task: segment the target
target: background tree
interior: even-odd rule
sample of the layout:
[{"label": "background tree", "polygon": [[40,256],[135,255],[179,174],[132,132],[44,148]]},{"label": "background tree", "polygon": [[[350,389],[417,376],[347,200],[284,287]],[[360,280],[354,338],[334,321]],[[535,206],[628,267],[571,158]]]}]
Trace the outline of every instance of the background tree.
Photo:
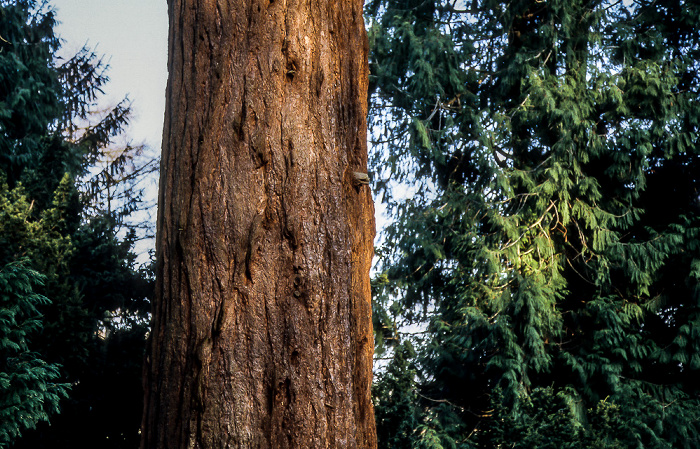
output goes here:
[{"label": "background tree", "polygon": [[171,0],[170,4],[169,67],[158,220],[156,297],[154,303],[142,444],[142,448],[227,447],[285,448],[376,447],[376,439],[370,391],[373,352],[369,276],[374,233],[373,205],[368,187],[362,185],[367,163],[366,138],[367,43],[360,0],[291,2]]},{"label": "background tree", "polygon": [[[393,445],[399,425],[378,429],[384,447],[591,447],[676,447],[695,447],[698,443],[699,392],[692,380],[700,370],[698,306],[698,162],[699,86],[698,67],[700,8],[697,2],[526,2],[376,1],[367,4],[367,14],[375,20],[371,29],[372,100],[376,147],[374,166],[395,223],[386,231],[385,277],[377,283],[376,321],[384,326],[384,341],[414,340],[418,355],[409,363],[392,361],[377,385],[377,414],[395,403],[381,388],[409,366],[417,372],[399,396],[414,395],[418,403],[406,419],[416,421],[410,442]],[[392,314],[402,323],[413,324],[419,332],[411,338],[396,332],[408,329],[392,322]]]},{"label": "background tree", "polygon": [[[86,48],[65,62],[56,57],[60,41],[53,33],[54,14],[45,2],[23,1],[0,1],[0,176],[2,183],[0,210],[0,264],[4,269],[2,316],[12,316],[20,330],[26,321],[24,342],[15,340],[14,352],[31,353],[34,373],[44,370],[43,377],[33,373],[33,382],[2,384],[3,404],[25,391],[37,400],[46,399],[44,410],[25,401],[24,425],[32,425],[55,408],[62,386],[56,382],[72,384],[69,399],[61,402],[62,414],[52,419],[52,426],[42,425],[15,441],[13,447],[134,447],[137,443],[141,397],[140,369],[147,326],[147,300],[151,287],[149,273],[139,268],[131,248],[138,234],[124,218],[138,200],[138,188],[117,201],[112,209],[102,205],[114,191],[100,197],[100,173],[106,169],[98,165],[104,155],[115,150],[114,140],[124,131],[130,112],[128,101],[95,118],[98,95],[107,79],[103,62]],[[110,175],[125,177],[150,163],[138,160],[135,150],[128,148],[109,162]],[[8,433],[14,441],[17,432]]]},{"label": "background tree", "polygon": [[29,344],[31,334],[42,327],[36,306],[47,299],[33,292],[34,285],[40,284],[42,279],[38,273],[28,269],[20,264],[7,264],[0,271],[0,356],[0,432],[0,447],[6,447],[27,428],[33,428],[39,420],[48,420],[49,414],[57,411],[60,398],[65,395],[69,385],[55,383],[54,380],[59,377],[59,366],[47,363],[31,350]]}]

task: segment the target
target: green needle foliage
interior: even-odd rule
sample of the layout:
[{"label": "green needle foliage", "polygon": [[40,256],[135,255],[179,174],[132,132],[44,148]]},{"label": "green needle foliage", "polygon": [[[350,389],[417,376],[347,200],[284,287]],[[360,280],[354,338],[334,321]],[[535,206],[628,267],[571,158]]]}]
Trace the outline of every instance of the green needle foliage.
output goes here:
[{"label": "green needle foliage", "polygon": [[40,329],[42,324],[37,305],[46,304],[49,300],[33,291],[35,285],[41,284],[42,278],[40,274],[23,266],[21,263],[6,264],[0,271],[0,447],[6,447],[25,429],[34,428],[39,420],[48,420],[50,413],[58,411],[59,400],[66,395],[69,386],[54,382],[60,376],[58,365],[46,363],[38,354],[30,350],[30,337]]},{"label": "green needle foliage", "polygon": [[[601,447],[688,448],[700,446],[700,326],[700,75],[700,2],[687,0],[622,2],[596,0],[496,1],[372,0],[365,7],[370,24],[371,112],[375,185],[393,220],[385,232],[380,275],[375,281],[375,317],[379,355],[392,354],[374,386],[376,403],[378,419],[381,448]],[[406,341],[413,343],[415,357],[405,352]]]},{"label": "green needle foliage", "polygon": [[141,368],[147,330],[148,299],[152,289],[150,270],[138,267],[132,246],[144,233],[140,223],[129,216],[142,209],[141,187],[144,176],[156,169],[154,161],[145,158],[141,147],[117,146],[114,142],[128,126],[131,109],[126,100],[105,112],[96,112],[99,96],[107,80],[105,63],[86,47],[67,60],[56,57],[61,43],[54,33],[55,15],[46,2],[30,0],[0,1],[0,447],[27,448],[137,447],[142,403]]}]

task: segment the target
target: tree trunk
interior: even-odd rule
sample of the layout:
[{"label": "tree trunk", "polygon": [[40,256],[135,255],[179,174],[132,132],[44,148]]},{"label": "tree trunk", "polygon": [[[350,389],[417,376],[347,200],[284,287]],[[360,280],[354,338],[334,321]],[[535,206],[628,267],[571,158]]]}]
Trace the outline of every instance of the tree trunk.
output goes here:
[{"label": "tree trunk", "polygon": [[375,448],[376,440],[370,390],[373,348],[369,276],[374,234],[373,204],[369,190],[354,173],[366,172],[367,44],[360,0],[169,0],[169,74],[160,185],[157,248],[157,283],[149,354],[145,368],[145,401],[141,448]]}]

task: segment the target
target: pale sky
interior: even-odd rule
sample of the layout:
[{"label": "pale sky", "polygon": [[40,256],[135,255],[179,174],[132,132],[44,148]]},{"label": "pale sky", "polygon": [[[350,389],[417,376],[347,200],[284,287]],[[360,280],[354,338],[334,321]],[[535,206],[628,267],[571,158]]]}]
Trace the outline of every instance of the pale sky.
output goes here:
[{"label": "pale sky", "polygon": [[56,18],[60,22],[55,31],[64,39],[62,55],[70,56],[75,53],[86,43],[99,54],[104,54],[110,66],[108,73],[110,80],[105,87],[105,106],[114,105],[127,94],[132,102],[135,114],[130,128],[127,133],[134,144],[144,143],[155,150],[160,152],[167,74],[167,0],[50,0],[56,11]]},{"label": "pale sky", "polygon": [[[110,67],[107,73],[110,79],[104,87],[105,94],[99,103],[105,108],[114,106],[126,96],[131,100],[133,113],[131,124],[124,137],[135,145],[145,144],[155,156],[160,153],[161,146],[167,76],[167,39],[168,25],[166,0],[51,0],[51,4],[55,9],[58,22],[56,33],[64,40],[60,56],[68,58],[72,56],[86,44],[107,61]],[[148,251],[153,249],[154,242],[148,239],[138,241],[134,249],[142,264],[148,261]],[[157,196],[157,175],[146,184],[146,202],[155,203]],[[155,225],[154,214],[150,220]],[[145,215],[141,219],[149,220]]]}]

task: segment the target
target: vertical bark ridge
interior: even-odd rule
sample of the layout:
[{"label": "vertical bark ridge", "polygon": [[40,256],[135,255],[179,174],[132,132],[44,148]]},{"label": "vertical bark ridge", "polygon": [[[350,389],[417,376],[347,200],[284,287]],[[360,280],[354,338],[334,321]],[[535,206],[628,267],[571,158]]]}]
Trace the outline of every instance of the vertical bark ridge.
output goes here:
[{"label": "vertical bark ridge", "polygon": [[370,395],[372,344],[369,276],[374,234],[373,206],[368,188],[353,184],[352,172],[367,170],[366,135],[367,45],[362,16],[362,1],[226,0],[170,0],[169,72],[159,205],[157,250],[158,276],[149,359],[145,369],[146,400],[143,425],[142,448],[249,448],[374,448],[376,440]]}]

